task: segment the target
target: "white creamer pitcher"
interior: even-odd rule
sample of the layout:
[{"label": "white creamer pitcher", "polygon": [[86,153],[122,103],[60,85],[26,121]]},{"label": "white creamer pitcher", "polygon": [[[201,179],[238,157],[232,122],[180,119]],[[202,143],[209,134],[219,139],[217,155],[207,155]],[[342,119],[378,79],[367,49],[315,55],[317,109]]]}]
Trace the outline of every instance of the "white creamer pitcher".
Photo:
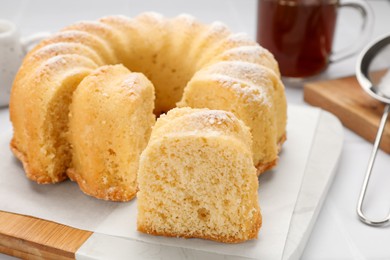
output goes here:
[{"label": "white creamer pitcher", "polygon": [[23,58],[29,49],[35,44],[50,34],[46,32],[35,34],[24,39],[21,38],[19,31],[16,25],[10,21],[4,20],[0,20],[0,107],[6,106],[9,104],[10,92],[13,81],[18,70],[21,64]]}]

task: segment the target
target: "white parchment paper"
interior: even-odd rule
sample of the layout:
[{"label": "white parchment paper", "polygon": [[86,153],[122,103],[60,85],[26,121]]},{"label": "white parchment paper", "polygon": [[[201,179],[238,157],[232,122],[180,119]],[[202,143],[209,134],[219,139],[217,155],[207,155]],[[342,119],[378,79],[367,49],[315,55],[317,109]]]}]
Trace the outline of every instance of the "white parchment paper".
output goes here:
[{"label": "white parchment paper", "polygon": [[82,229],[146,242],[194,249],[228,255],[267,259],[281,259],[292,215],[300,188],[304,171],[317,125],[319,110],[290,106],[287,133],[287,141],[280,156],[279,165],[259,178],[259,199],[263,217],[263,225],[260,231],[258,239],[239,244],[226,244],[198,239],[188,239],[157,237],[141,234],[136,231],[136,200],[126,203],[107,202],[86,196],[78,188],[77,184],[68,181],[54,185],[39,185],[27,179],[20,164],[13,156],[9,149],[9,142],[12,136],[12,128],[8,118],[8,109],[0,109],[0,210],[33,216]]}]

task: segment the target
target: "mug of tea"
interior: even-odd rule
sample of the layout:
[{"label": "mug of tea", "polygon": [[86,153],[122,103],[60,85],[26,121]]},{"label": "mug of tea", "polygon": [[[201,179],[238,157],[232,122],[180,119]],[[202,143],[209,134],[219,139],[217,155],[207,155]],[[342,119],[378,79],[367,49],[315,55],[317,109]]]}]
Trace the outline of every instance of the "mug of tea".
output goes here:
[{"label": "mug of tea", "polygon": [[22,39],[16,25],[9,21],[5,20],[0,20],[0,107],[9,105],[10,92],[13,81],[16,74],[21,64],[23,58],[29,49],[35,44],[41,40],[49,35],[48,33],[39,33],[28,37],[24,39]]},{"label": "mug of tea", "polygon": [[[325,70],[329,63],[338,61],[348,57],[356,53],[365,43],[368,40],[373,23],[373,14],[369,5],[363,0],[258,0],[258,17],[257,40],[259,44],[268,49],[275,57],[278,62],[282,76],[289,78],[304,78],[316,75]],[[353,43],[349,47],[339,52],[333,53],[332,48],[333,39],[335,30],[338,10],[341,7],[347,7],[354,8],[362,14],[363,22],[362,31],[358,40]]]}]

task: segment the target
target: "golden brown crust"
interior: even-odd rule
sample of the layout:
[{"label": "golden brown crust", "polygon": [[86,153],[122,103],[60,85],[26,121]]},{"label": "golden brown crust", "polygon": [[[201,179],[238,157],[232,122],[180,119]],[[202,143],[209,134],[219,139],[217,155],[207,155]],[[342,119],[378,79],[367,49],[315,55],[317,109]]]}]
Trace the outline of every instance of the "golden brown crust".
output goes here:
[{"label": "golden brown crust", "polygon": [[277,165],[278,159],[277,157],[276,159],[270,162],[266,163],[262,164],[264,163],[259,163],[256,167],[257,171],[257,175],[259,176],[268,170],[271,169]]},{"label": "golden brown crust", "polygon": [[278,153],[280,153],[282,149],[282,146],[287,139],[287,137],[286,132],[280,139],[278,142]]},{"label": "golden brown crust", "polygon": [[[268,162],[264,164],[260,163],[257,166],[256,164],[257,174],[259,176],[263,173],[270,169],[271,169],[277,165],[278,161],[279,158],[276,158],[276,159],[270,162]],[[284,134],[280,139],[277,145],[278,147],[278,153],[280,153],[283,144],[286,140],[286,134]]]},{"label": "golden brown crust", "polygon": [[254,219],[254,223],[255,222],[246,239],[241,239],[234,236],[227,236],[229,237],[221,236],[209,236],[205,235],[200,232],[196,232],[190,235],[186,234],[179,234],[164,232],[159,232],[145,226],[139,225],[137,226],[137,230],[140,232],[148,234],[157,236],[176,237],[187,238],[185,239],[192,238],[197,238],[210,240],[219,242],[228,243],[239,243],[244,242],[248,240],[255,239],[257,239],[258,233],[259,230],[262,224],[262,218],[260,212],[257,213]]},{"label": "golden brown crust", "polygon": [[132,200],[136,195],[137,191],[137,189],[132,193],[127,192],[123,192],[119,189],[115,189],[109,192],[106,188],[107,187],[102,187],[97,189],[90,187],[86,182],[74,169],[70,168],[67,171],[67,173],[68,177],[73,181],[77,182],[81,190],[87,195],[92,196],[99,199],[114,201],[123,202]]},{"label": "golden brown crust", "polygon": [[24,153],[20,151],[17,147],[14,139],[12,139],[10,143],[10,148],[16,158],[22,163],[26,176],[27,177],[31,180],[36,182],[39,184],[51,184],[61,182],[68,178],[65,174],[61,176],[58,176],[58,179],[54,180],[48,176],[47,175],[43,175],[37,172],[31,167],[30,166],[27,158]]}]

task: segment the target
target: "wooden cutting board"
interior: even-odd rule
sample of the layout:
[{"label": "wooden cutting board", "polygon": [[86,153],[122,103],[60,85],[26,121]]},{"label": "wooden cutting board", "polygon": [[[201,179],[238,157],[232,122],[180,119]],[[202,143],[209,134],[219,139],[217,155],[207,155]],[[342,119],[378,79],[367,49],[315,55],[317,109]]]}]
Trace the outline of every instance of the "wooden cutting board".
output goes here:
[{"label": "wooden cutting board", "polygon": [[[304,100],[311,105],[319,107],[332,113],[338,117],[346,127],[350,129],[367,140],[373,143],[378,129],[379,124],[384,108],[384,104],[369,96],[360,86],[355,76],[338,79],[307,83],[304,87]],[[385,152],[390,153],[390,118],[387,122],[383,135],[380,147]]]},{"label": "wooden cutting board", "polygon": [[0,253],[6,254],[25,259],[75,259],[75,253],[78,249],[92,234],[92,232],[77,229],[56,223],[32,217],[26,216],[0,211]]}]

